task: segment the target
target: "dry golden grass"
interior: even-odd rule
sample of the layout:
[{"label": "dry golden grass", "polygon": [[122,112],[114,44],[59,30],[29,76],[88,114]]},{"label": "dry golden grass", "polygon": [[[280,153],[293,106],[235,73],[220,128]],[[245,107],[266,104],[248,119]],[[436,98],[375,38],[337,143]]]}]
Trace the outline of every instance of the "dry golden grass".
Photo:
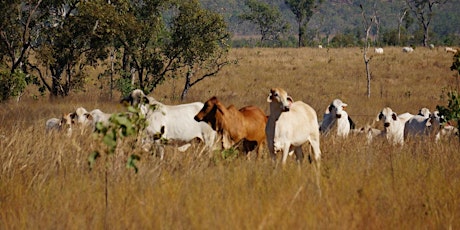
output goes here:
[{"label": "dry golden grass", "polygon": [[[196,142],[186,153],[180,153],[172,146],[167,146],[165,161],[136,149],[122,148],[115,156],[100,158],[92,172],[88,170],[87,159],[90,153],[100,145],[91,135],[74,135],[69,139],[59,133],[45,135],[44,124],[47,119],[82,106],[88,109],[98,108],[108,112],[125,111],[117,102],[119,94],[111,101],[99,95],[99,90],[90,88],[86,93],[77,93],[66,98],[50,101],[46,99],[32,100],[26,95],[20,103],[10,102],[3,104],[0,111],[0,229],[283,229],[460,229],[460,163],[459,144],[456,139],[445,140],[438,144],[410,141],[403,147],[393,147],[380,140],[367,146],[364,136],[352,136],[345,140],[332,137],[321,139],[322,158],[321,177],[322,197],[317,194],[312,166],[305,161],[300,171],[291,157],[285,169],[276,168],[268,158],[248,161],[243,157],[232,160],[223,160],[217,152],[197,156],[203,146]],[[232,49],[231,56],[239,59],[238,64],[227,68],[216,77],[198,84],[190,91],[187,101],[204,101],[216,94],[225,105],[233,104],[238,107],[253,104],[268,112],[267,98],[270,87],[284,87],[294,99],[308,102],[317,112],[320,120],[327,105],[335,98],[340,98],[349,105],[348,112],[360,127],[371,122],[384,106],[389,106],[399,113],[408,112],[415,113],[424,106],[434,111],[436,104],[445,105],[446,101],[440,99],[442,88],[455,86],[454,73],[449,70],[453,57],[440,50],[417,49],[411,54],[403,54],[399,48],[385,48],[385,54],[373,57],[371,63],[372,79],[372,98],[366,99],[366,81],[362,54],[360,48],[334,49],[257,49]],[[183,84],[181,80],[170,80],[150,95],[169,104],[180,104],[177,99]],[[125,161],[129,153],[141,154],[138,174],[125,168]],[[307,144],[303,151],[308,153]]]}]

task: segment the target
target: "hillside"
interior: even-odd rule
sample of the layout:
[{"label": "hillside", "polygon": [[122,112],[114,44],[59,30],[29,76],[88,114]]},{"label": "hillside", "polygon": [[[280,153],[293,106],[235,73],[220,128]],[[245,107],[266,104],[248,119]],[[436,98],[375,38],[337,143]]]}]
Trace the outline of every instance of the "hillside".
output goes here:
[{"label": "hillside", "polygon": [[[340,33],[359,33],[362,29],[362,18],[359,6],[362,3],[368,15],[372,13],[374,7],[374,1],[329,0],[325,0],[318,9],[308,24],[310,30],[323,36],[334,35]],[[202,5],[206,8],[220,13],[224,16],[228,23],[229,29],[235,38],[247,36],[257,35],[257,30],[255,25],[238,20],[238,16],[246,9],[245,0],[219,0],[215,1],[207,0],[201,0]],[[460,17],[458,10],[460,6],[460,1],[450,1],[437,10],[437,13],[433,19],[431,27],[433,33],[436,34],[433,38],[460,34],[460,28],[458,24]],[[380,21],[381,26],[380,31],[385,31],[397,29],[398,13],[403,7],[405,1],[385,0],[378,0],[375,4]],[[294,16],[283,0],[261,0],[279,8],[283,14],[283,18],[291,24],[291,35],[295,35],[297,29]],[[409,15],[414,21],[408,29],[411,32],[417,31],[419,27],[413,14]]]}]

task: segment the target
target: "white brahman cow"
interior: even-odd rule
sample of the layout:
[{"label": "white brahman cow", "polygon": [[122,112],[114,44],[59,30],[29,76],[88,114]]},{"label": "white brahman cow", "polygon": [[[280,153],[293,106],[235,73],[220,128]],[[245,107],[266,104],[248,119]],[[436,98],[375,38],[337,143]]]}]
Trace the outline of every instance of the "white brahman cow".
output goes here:
[{"label": "white brahman cow", "polygon": [[[439,139],[441,128],[441,123],[445,122],[439,115],[438,111],[436,111],[432,114],[428,113],[428,117],[424,113],[423,115],[422,109],[420,113],[414,116],[405,123],[404,130],[404,139],[419,137],[430,137],[435,138],[435,141]],[[427,112],[427,108],[425,108],[425,113]]]},{"label": "white brahman cow", "polygon": [[324,114],[323,119],[321,123],[320,128],[321,133],[328,135],[332,129],[336,127],[337,129],[336,134],[341,137],[347,137],[350,132],[350,130],[355,129],[355,124],[349,116],[345,110],[347,104],[342,102],[340,99],[335,99],[327,108]]},{"label": "white brahman cow", "polygon": [[377,46],[374,50],[375,53],[378,54],[383,54],[384,52],[383,48],[379,47],[378,49]]},{"label": "white brahman cow", "polygon": [[414,48],[410,47],[403,47],[402,50],[404,53],[412,53],[414,50]]},{"label": "white brahman cow", "polygon": [[159,102],[152,97],[150,96],[145,95],[145,94],[142,90],[138,89],[134,89],[129,95],[125,97],[121,100],[121,103],[128,103],[132,106],[137,106],[143,104],[150,104],[152,105]]},{"label": "white brahman cow", "polygon": [[[134,106],[138,106],[145,115],[148,123],[148,125],[145,130],[147,137],[147,142],[154,142],[162,160],[164,156],[164,147],[161,142],[164,140],[170,141],[189,142],[196,138],[200,139],[205,144],[205,148],[212,149],[215,145],[217,133],[213,130],[211,126],[205,122],[199,122],[194,119],[194,116],[201,110],[204,105],[203,103],[199,102],[177,105],[166,105],[159,102],[152,97],[147,96],[140,90],[138,89],[133,91],[130,95],[123,100],[128,102]],[[184,151],[187,148],[180,148]]]},{"label": "white brahman cow", "polygon": [[163,159],[164,155],[164,149],[161,144],[161,139],[171,141],[189,142],[196,138],[197,138],[204,142],[205,146],[209,149],[211,149],[215,143],[217,133],[205,122],[198,122],[194,120],[194,116],[200,111],[204,104],[200,102],[196,102],[194,103],[175,105],[166,105],[159,103],[156,104],[156,108],[154,110],[150,110],[146,115],[148,125],[145,130],[148,137],[156,143],[160,148],[160,158]]},{"label": "white brahman cow", "polygon": [[276,163],[276,152],[283,151],[282,162],[283,167],[290,152],[294,151],[298,162],[301,163],[303,158],[302,145],[308,141],[313,149],[314,158],[316,167],[314,167],[316,172],[316,181],[319,194],[321,197],[320,180],[320,164],[321,158],[319,126],[316,111],[309,105],[301,101],[294,102],[292,98],[288,95],[286,91],[280,88],[272,88],[266,102],[270,102],[270,113],[266,127],[266,131],[267,145],[272,158]]},{"label": "white brahman cow", "polygon": [[383,121],[384,128],[380,135],[385,137],[391,144],[396,145],[398,144],[403,145],[404,143],[404,126],[406,121],[410,119],[413,115],[408,113],[402,114],[405,116],[400,117],[388,107],[386,107],[377,115],[376,121]]},{"label": "white brahman cow", "polygon": [[88,128],[89,128],[93,131],[95,130],[97,122],[101,122],[103,125],[108,126],[109,124],[109,120],[112,115],[111,113],[107,113],[103,112],[99,109],[95,109],[89,112],[84,108],[83,107],[79,107],[73,113],[76,120],[79,125],[82,132]]}]

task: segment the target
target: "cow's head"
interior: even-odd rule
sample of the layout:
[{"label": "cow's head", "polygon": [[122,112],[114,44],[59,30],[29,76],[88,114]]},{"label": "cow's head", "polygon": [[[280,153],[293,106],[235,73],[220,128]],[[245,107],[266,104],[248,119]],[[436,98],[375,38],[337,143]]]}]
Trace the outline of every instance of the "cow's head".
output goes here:
[{"label": "cow's head", "polygon": [[391,123],[398,120],[397,114],[393,112],[391,108],[387,107],[386,107],[379,113],[376,119],[376,121],[383,121],[384,123],[384,127],[389,127]]},{"label": "cow's head", "polygon": [[272,103],[278,103],[280,107],[281,111],[285,112],[290,110],[290,107],[293,102],[293,99],[288,95],[286,91],[280,88],[272,88],[270,91],[270,93],[267,99],[267,102]]},{"label": "cow's head", "polygon": [[139,89],[135,89],[127,96],[123,98],[120,102],[121,103],[126,105],[127,104],[134,106],[141,104],[148,104],[152,103],[148,97],[147,97],[143,91]]},{"label": "cow's head", "polygon": [[429,109],[427,108],[424,108],[420,109],[418,114],[416,114],[422,116],[426,118],[430,117],[431,113]]},{"label": "cow's head", "polygon": [[218,116],[222,115],[224,112],[222,108],[221,109],[222,106],[217,98],[218,97],[213,96],[213,97],[206,101],[203,106],[201,110],[194,116],[194,119],[199,122],[203,121],[211,125],[214,130],[216,130],[217,126],[217,122]]},{"label": "cow's head", "polygon": [[67,131],[67,135],[70,136],[72,131],[72,126],[73,126],[75,122],[76,114],[74,113],[64,113],[61,118],[59,126],[61,130],[66,129]]},{"label": "cow's head", "polygon": [[154,141],[162,139],[163,135],[165,132],[165,126],[161,126],[160,131],[156,133],[153,134],[153,140],[156,140]]},{"label": "cow's head", "polygon": [[426,123],[427,128],[428,127],[432,127],[436,129],[441,127],[446,121],[443,115],[440,115],[438,111],[436,111],[431,114],[430,114],[428,119]]},{"label": "cow's head", "polygon": [[342,102],[340,99],[335,99],[330,105],[328,108],[328,112],[333,115],[335,114],[336,118],[338,118],[338,119],[342,117],[342,112],[347,106],[347,104]]}]

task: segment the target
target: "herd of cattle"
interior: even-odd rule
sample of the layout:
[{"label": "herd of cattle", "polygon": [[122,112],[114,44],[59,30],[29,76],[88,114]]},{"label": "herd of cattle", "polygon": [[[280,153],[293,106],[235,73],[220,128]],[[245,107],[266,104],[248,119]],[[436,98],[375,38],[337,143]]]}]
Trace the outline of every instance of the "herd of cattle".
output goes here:
[{"label": "herd of cattle", "polygon": [[[143,143],[156,147],[162,160],[164,156],[164,148],[161,140],[176,141],[188,143],[197,138],[201,140],[205,146],[203,150],[212,150],[216,147],[228,149],[238,146],[242,147],[245,154],[254,151],[259,156],[262,150],[262,146],[266,145],[273,160],[275,160],[277,151],[282,152],[282,162],[284,166],[288,156],[294,154],[299,162],[303,160],[302,145],[307,142],[311,144],[314,159],[318,169],[321,157],[320,136],[334,135],[343,138],[351,134],[365,134],[369,143],[375,138],[386,138],[390,144],[403,145],[405,140],[416,137],[425,140],[439,141],[443,136],[452,135],[458,135],[458,130],[444,121],[437,111],[431,113],[427,108],[422,108],[418,114],[414,115],[409,113],[397,114],[388,107],[384,108],[378,113],[376,121],[383,121],[383,129],[375,129],[370,125],[360,128],[356,128],[355,124],[345,110],[347,104],[338,99],[333,100],[327,108],[320,123],[315,110],[307,104],[301,101],[294,101],[285,90],[278,88],[272,88],[266,101],[270,104],[270,112],[268,116],[259,108],[255,106],[248,106],[238,109],[231,105],[227,107],[220,102],[217,97],[213,97],[204,103],[199,102],[177,105],[166,105],[145,94],[139,89],[135,90],[127,97],[121,100],[139,108],[145,116],[148,124],[144,131]],[[70,113],[64,114],[60,119],[52,118],[46,121],[46,131],[58,130],[63,131],[68,135],[72,135],[73,129],[77,127],[82,132],[87,129],[95,130],[96,123],[108,124],[112,114],[105,113],[98,109],[88,111],[81,107]],[[186,144],[179,149],[183,151],[191,144]]]}]

